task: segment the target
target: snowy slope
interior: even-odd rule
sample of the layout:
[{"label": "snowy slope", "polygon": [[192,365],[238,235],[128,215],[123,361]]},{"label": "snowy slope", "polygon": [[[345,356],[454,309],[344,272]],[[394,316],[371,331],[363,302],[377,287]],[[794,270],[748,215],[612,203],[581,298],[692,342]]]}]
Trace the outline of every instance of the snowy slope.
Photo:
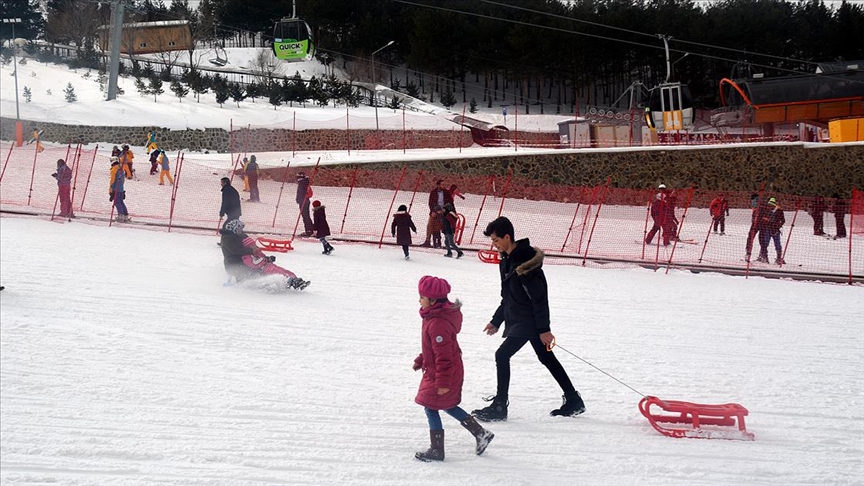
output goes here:
[{"label": "snowy slope", "polygon": [[498,303],[497,270],[472,258],[455,261],[416,251],[406,263],[397,249],[337,243],[335,254],[324,258],[316,241],[298,242],[295,251],[276,260],[314,283],[303,294],[273,295],[222,286],[224,273],[216,237],[6,217],[0,220],[0,282],[7,287],[0,297],[0,483],[85,485],[299,484],[410,485],[860,485],[864,476],[864,332],[864,291],[862,287],[678,273],[548,266],[554,331],[560,345],[645,394],[710,403],[739,402],[750,409],[748,427],[756,436],[756,442],[669,439],[654,432],[636,410],[639,395],[561,350],[556,352],[586,400],[587,413],[574,419],[548,417],[561,400],[554,382],[527,348],[514,357],[510,420],[490,426],[497,436],[483,457],[474,456],[471,437],[445,415],[447,459],[443,464],[416,463],[412,454],[429,444],[423,409],[412,402],[420,376],[410,369],[420,344],[416,281],[427,273],[447,278],[464,304],[465,324],[460,338],[466,370],[463,408],[480,408],[480,396],[494,392],[494,352],[501,339],[480,332]]}]

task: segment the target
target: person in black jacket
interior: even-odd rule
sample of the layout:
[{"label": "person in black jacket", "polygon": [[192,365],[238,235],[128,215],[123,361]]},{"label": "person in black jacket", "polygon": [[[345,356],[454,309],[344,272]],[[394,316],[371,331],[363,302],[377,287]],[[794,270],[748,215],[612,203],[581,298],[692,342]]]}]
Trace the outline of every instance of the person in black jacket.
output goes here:
[{"label": "person in black jacket", "polygon": [[297,183],[297,188],[295,200],[300,210],[304,226],[304,232],[300,236],[312,236],[314,228],[314,224],[310,215],[310,199],[313,194],[310,185],[310,180],[306,174],[302,171],[297,173],[296,177]]},{"label": "person in black jacket", "polygon": [[222,202],[219,214],[221,218],[227,216],[226,222],[239,219],[242,214],[240,203],[240,196],[236,189],[232,186],[228,177],[223,177],[221,180],[222,190]]},{"label": "person in black jacket", "polygon": [[478,419],[484,421],[502,421],[507,419],[510,373],[510,360],[526,343],[530,343],[540,362],[547,368],[564,392],[564,401],[561,407],[552,411],[551,416],[574,416],[585,412],[585,406],[580,394],[574,387],[566,372],[551,350],[555,338],[550,329],[550,318],[547,283],[542,268],[544,255],[541,250],[531,247],[528,238],[515,241],[513,224],[505,217],[500,217],[488,224],[484,233],[500,253],[501,302],[490,322],[484,327],[488,336],[497,333],[501,325],[505,322],[504,341],[495,354],[497,373],[497,392],[490,406],[471,412]]}]

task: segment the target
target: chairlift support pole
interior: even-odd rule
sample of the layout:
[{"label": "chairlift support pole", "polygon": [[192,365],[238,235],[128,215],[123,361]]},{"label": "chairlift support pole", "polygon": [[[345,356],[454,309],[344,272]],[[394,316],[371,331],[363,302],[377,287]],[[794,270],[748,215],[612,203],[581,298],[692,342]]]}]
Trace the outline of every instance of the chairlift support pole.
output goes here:
[{"label": "chairlift support pole", "polygon": [[107,94],[107,100],[113,100],[117,98],[118,86],[120,46],[122,35],[125,4],[124,0],[112,0],[113,19],[112,26],[112,38],[110,64],[108,89]]}]

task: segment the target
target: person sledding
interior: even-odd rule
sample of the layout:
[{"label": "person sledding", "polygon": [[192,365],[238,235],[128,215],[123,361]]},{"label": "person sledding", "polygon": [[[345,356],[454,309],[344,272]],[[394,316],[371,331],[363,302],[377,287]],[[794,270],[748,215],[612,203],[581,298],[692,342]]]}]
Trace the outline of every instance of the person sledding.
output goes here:
[{"label": "person sledding", "polygon": [[280,275],[286,277],[285,288],[304,290],[311,282],[302,279],[292,272],[273,263],[276,257],[269,257],[263,253],[261,249],[257,247],[255,241],[243,231],[245,224],[237,218],[227,222],[220,231],[221,237],[220,245],[222,250],[225,269],[228,274],[239,282],[270,275]]}]

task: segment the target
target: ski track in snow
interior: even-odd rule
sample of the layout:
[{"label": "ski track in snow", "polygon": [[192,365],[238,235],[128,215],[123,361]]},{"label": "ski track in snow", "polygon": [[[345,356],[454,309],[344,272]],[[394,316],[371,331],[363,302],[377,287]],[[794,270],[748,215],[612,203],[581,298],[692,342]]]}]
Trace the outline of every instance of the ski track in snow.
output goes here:
[{"label": "ski track in snow", "polygon": [[0,328],[2,484],[239,484],[475,485],[594,484],[762,484],[766,485],[861,484],[864,472],[864,400],[862,390],[864,291],[861,287],[684,273],[548,266],[554,332],[560,345],[640,391],[665,398],[710,403],[739,402],[751,410],[747,428],[756,434],[756,442],[671,439],[657,434],[637,411],[638,395],[560,349],[556,352],[586,400],[587,412],[574,420],[547,416],[561,401],[556,385],[527,347],[514,357],[509,422],[489,425],[497,436],[483,457],[473,456],[473,438],[445,414],[447,459],[442,465],[413,461],[413,452],[428,447],[427,425],[421,407],[412,402],[420,376],[410,368],[419,346],[416,282],[424,273],[447,277],[464,305],[465,323],[460,338],[467,372],[462,407],[470,411],[483,405],[480,397],[494,392],[494,351],[501,341],[481,332],[498,302],[497,269],[472,257],[452,262],[435,253],[413,252],[411,262],[404,262],[398,249],[340,243],[331,257],[322,257],[317,242],[297,242],[295,252],[278,256],[277,262],[314,282],[305,292],[276,295],[223,286],[221,254],[212,237],[78,223],[60,224],[30,219],[2,218],[2,324]]}]

